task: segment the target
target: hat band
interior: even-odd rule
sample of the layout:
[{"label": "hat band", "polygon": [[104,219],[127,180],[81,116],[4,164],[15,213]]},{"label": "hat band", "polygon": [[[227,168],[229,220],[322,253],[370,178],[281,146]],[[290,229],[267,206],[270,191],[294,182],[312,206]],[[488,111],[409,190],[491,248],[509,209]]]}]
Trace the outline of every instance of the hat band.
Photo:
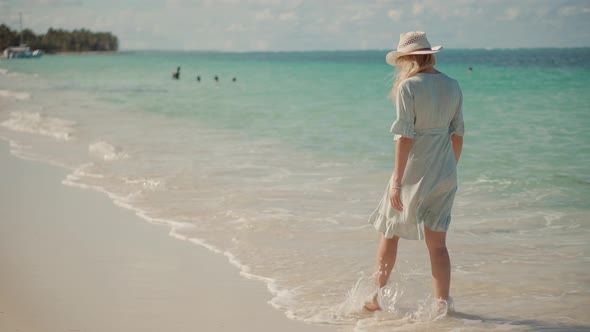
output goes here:
[{"label": "hat band", "polygon": [[410,51],[401,51],[399,52],[405,53],[409,53],[419,51],[432,50],[432,48],[430,47],[426,47],[428,48],[424,48],[414,49]]}]

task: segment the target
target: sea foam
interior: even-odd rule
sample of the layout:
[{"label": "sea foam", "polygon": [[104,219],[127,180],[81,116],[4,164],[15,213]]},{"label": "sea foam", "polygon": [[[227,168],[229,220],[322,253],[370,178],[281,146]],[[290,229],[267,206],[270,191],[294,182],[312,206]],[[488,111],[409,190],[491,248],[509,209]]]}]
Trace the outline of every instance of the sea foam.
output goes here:
[{"label": "sea foam", "polygon": [[88,150],[89,155],[95,158],[106,161],[110,161],[128,158],[130,156],[120,148],[115,146],[105,141],[99,141],[89,145]]},{"label": "sea foam", "polygon": [[23,132],[40,135],[51,137],[58,140],[68,141],[73,139],[75,130],[74,131],[75,122],[58,118],[48,117],[36,112],[11,112],[8,119],[1,123],[0,125],[14,131]]},{"label": "sea foam", "polygon": [[[30,98],[30,94],[26,92],[21,92],[9,90],[1,90],[0,88],[0,97],[7,98],[9,98],[19,100],[26,100]],[[0,71],[0,74],[6,74],[7,71],[3,72]]]}]

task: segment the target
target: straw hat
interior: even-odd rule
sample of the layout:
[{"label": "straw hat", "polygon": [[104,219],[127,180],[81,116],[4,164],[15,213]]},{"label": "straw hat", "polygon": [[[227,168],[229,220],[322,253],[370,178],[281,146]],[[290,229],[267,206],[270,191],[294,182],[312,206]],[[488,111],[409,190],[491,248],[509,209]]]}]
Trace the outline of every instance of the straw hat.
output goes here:
[{"label": "straw hat", "polygon": [[386,61],[389,65],[394,66],[397,59],[401,56],[413,54],[431,54],[436,53],[442,49],[442,46],[438,46],[432,47],[427,39],[425,32],[419,31],[413,31],[401,34],[397,49],[396,51],[389,52],[386,56]]}]

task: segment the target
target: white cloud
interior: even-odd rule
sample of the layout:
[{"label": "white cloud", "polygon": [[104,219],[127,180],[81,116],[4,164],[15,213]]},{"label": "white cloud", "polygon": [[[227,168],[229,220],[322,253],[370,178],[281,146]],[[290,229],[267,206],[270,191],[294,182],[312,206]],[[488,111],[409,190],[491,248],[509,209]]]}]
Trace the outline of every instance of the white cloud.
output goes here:
[{"label": "white cloud", "polygon": [[425,8],[425,4],[423,3],[414,3],[412,7],[412,13],[415,15],[419,15],[423,13]]},{"label": "white cloud", "polygon": [[401,10],[396,10],[392,9],[390,10],[389,10],[387,14],[388,16],[389,17],[395,21],[398,21],[400,18],[402,14]]},{"label": "white cloud", "polygon": [[166,0],[165,2],[168,7],[179,7],[183,5],[184,5],[184,0]]},{"label": "white cloud", "polygon": [[351,16],[349,20],[352,22],[360,21],[364,21],[373,17],[375,13],[373,11],[366,9],[362,9],[357,11],[356,12],[353,16]]},{"label": "white cloud", "polygon": [[257,41],[256,41],[254,45],[254,49],[260,51],[265,51],[270,49],[270,43],[266,41],[259,40]]},{"label": "white cloud", "polygon": [[245,31],[245,29],[243,25],[239,23],[233,23],[231,24],[225,28],[225,31],[228,32],[241,32]]},{"label": "white cloud", "polygon": [[476,18],[482,16],[485,12],[483,8],[479,7],[473,8],[475,7],[470,7],[464,6],[466,7],[455,8],[452,13],[452,16],[458,17],[464,19]]},{"label": "white cloud", "polygon": [[263,10],[262,11],[256,12],[255,17],[256,20],[263,21],[275,19],[269,8]]},{"label": "white cloud", "polygon": [[580,14],[582,11],[583,10],[575,6],[565,6],[567,7],[563,7],[559,8],[558,13],[559,15],[564,16],[570,16]]},{"label": "white cloud", "polygon": [[82,0],[21,0],[17,2],[19,2],[24,5],[31,6],[47,5],[52,6],[78,6],[83,4]]},{"label": "white cloud", "polygon": [[248,2],[258,5],[262,5],[266,6],[270,5],[272,6],[276,6],[281,4],[281,0],[251,0]]},{"label": "white cloud", "polygon": [[287,12],[279,14],[278,19],[282,21],[296,21],[297,19],[297,15],[293,12]]},{"label": "white cloud", "polygon": [[506,9],[504,15],[503,19],[511,21],[519,17],[520,15],[520,10],[517,8],[511,7]]},{"label": "white cloud", "polygon": [[364,50],[368,49],[369,42],[367,41],[369,40],[361,40],[359,44],[360,49]]}]

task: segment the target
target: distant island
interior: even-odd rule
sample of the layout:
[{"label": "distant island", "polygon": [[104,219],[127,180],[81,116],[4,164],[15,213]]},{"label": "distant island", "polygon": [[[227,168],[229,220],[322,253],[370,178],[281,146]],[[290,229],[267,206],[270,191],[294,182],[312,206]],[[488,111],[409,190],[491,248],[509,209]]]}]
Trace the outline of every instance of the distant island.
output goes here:
[{"label": "distant island", "polygon": [[0,24],[0,52],[5,49],[11,46],[17,46],[21,44],[26,44],[32,49],[38,49],[42,50],[46,53],[59,53],[63,52],[74,53],[103,52],[113,52],[118,50],[118,38],[109,32],[94,32],[84,29],[69,31],[61,29],[57,29],[49,28],[45,34],[36,35],[31,29],[25,29],[20,33],[15,30],[11,30],[6,24]]}]

